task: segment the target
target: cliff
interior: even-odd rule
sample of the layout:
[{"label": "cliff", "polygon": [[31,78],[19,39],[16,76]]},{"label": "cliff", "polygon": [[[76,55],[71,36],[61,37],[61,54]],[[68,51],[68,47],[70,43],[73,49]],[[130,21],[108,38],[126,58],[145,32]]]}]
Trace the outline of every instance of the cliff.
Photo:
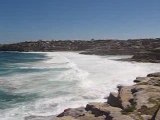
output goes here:
[{"label": "cliff", "polygon": [[132,60],[144,62],[159,62],[160,53],[158,49],[159,47],[160,49],[160,38],[155,38],[157,39],[146,39],[118,40],[92,40],[88,41],[80,40],[71,40],[61,41],[63,40],[55,41],[43,41],[41,40],[33,42],[34,41],[28,42],[24,42],[12,44],[8,44],[0,45],[0,51],[23,51],[27,52],[34,51],[44,51],[48,52],[55,51],[84,51],[80,53],[83,54],[87,54],[106,55],[134,55],[132,59],[129,60]]},{"label": "cliff", "polygon": [[76,40],[70,41],[72,40],[60,41],[62,40],[56,41],[43,41],[41,40],[33,42],[34,41],[28,42],[24,42],[12,44],[8,44],[0,45],[0,51],[67,51],[86,51],[83,53],[90,54],[132,54],[136,52],[150,50],[154,48],[160,47],[160,39],[156,38],[158,39],[152,39],[126,40],[94,40],[90,41]]}]

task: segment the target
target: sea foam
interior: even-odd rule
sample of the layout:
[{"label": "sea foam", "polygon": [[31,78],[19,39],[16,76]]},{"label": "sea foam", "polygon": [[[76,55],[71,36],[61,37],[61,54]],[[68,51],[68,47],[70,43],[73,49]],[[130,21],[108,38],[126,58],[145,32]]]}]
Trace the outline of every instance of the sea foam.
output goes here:
[{"label": "sea foam", "polygon": [[[121,58],[130,57],[128,56],[104,56],[88,55],[84,55],[73,52],[44,52],[32,53],[33,54],[42,54],[46,57],[41,60],[24,63],[22,60],[20,64],[15,63],[16,69],[28,69],[28,72],[14,72],[6,76],[0,76],[0,84],[4,91],[14,95],[32,96],[33,98],[25,100],[27,101],[14,103],[12,106],[4,109],[0,109],[0,116],[1,120],[23,120],[24,117],[33,115],[40,116],[46,116],[58,114],[67,108],[72,108],[81,106],[85,106],[87,103],[92,102],[107,101],[103,98],[106,96],[112,91],[116,91],[116,86],[119,84],[126,85],[130,85],[134,84],[133,81],[137,76],[146,76],[148,73],[160,71],[160,64],[156,63],[148,63],[126,62],[114,60]],[[29,70],[36,70],[33,72]]]}]

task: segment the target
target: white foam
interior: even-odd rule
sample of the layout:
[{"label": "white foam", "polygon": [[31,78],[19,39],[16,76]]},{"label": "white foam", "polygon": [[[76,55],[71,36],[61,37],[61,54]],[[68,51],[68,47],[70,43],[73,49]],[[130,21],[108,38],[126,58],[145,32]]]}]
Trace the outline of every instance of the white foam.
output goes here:
[{"label": "white foam", "polygon": [[0,111],[0,116],[1,120],[23,120],[24,116],[34,115],[38,115],[45,116],[60,113],[65,109],[69,107],[77,107],[86,105],[88,102],[99,101],[105,101],[104,97],[112,91],[116,91],[116,86],[119,84],[128,85],[132,85],[134,79],[138,76],[146,76],[148,73],[160,71],[160,64],[152,63],[147,63],[127,62],[115,61],[111,59],[115,59],[127,56],[107,56],[105,57],[93,55],[82,55],[77,53],[71,52],[47,52],[43,54],[47,55],[49,59],[45,61],[40,61],[36,63],[26,64],[26,66],[19,66],[23,69],[33,68],[34,69],[57,68],[68,68],[67,70],[57,71],[51,71],[34,73],[20,74],[13,75],[6,77],[2,77],[3,81],[2,83],[7,86],[16,88],[11,91],[18,93],[37,93],[39,96],[39,98],[32,101],[17,104],[14,108],[3,110]]}]

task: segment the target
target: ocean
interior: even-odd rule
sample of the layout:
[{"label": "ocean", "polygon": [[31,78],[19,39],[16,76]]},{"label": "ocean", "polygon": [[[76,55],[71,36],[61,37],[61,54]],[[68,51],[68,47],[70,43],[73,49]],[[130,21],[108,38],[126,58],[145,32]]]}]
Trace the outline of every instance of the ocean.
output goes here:
[{"label": "ocean", "polygon": [[117,90],[116,86],[120,84],[121,85],[134,85],[133,80],[137,77],[141,76],[145,76],[149,73],[156,72],[160,71],[160,64],[156,63],[144,63],[132,62],[118,61],[117,59],[129,57],[131,56],[117,56],[109,55],[105,56],[89,55],[83,55],[76,52],[23,52],[0,52],[0,120],[24,120],[25,117],[30,116],[44,116],[55,115],[61,112],[67,108],[73,108],[83,106],[90,102],[102,102],[106,101],[105,97],[108,96],[111,91],[113,92]]}]

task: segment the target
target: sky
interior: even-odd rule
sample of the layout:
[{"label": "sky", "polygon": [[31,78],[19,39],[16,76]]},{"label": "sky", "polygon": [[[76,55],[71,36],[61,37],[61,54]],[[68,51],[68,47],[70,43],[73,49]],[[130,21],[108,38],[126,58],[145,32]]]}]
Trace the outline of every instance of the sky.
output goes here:
[{"label": "sky", "polygon": [[155,38],[160,37],[160,0],[0,0],[0,43],[11,43],[23,41],[38,40],[45,40],[60,39],[64,40],[69,39],[79,39],[88,40],[93,38],[96,39],[118,39],[141,38]]}]

